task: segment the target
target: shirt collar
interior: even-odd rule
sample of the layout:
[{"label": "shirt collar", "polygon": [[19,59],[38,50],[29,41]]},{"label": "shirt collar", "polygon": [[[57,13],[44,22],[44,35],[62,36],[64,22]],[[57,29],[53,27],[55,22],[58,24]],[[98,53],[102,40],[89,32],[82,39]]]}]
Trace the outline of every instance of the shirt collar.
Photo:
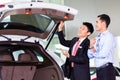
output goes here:
[{"label": "shirt collar", "polygon": [[108,30],[107,30],[103,32],[98,34],[98,36],[102,36],[108,33],[110,31]]},{"label": "shirt collar", "polygon": [[85,38],[84,38],[81,38],[79,39],[81,43],[84,39],[86,39],[86,36]]}]

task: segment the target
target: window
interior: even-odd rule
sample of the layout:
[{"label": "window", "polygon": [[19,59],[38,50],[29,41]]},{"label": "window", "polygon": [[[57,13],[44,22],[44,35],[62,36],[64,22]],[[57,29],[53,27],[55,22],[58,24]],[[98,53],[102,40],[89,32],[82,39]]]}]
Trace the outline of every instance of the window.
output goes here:
[{"label": "window", "polygon": [[38,52],[34,51],[35,54],[37,58],[40,62],[43,62],[45,60],[43,58]]},{"label": "window", "polygon": [[24,54],[26,52],[23,50],[16,50],[18,51],[13,51],[13,56],[15,61],[18,61],[18,57],[20,54]]},{"label": "window", "polygon": [[[54,25],[55,23],[52,19],[47,16],[39,14],[30,14],[28,15],[24,14],[21,14],[17,15],[13,15],[5,17],[2,21],[3,23],[0,24],[0,29],[19,29],[31,31],[39,33],[42,33],[46,31],[51,30],[51,29]],[[14,25],[15,25],[14,28],[12,24],[12,26],[8,25],[8,22],[15,22]],[[16,24],[19,23],[19,25]]]}]

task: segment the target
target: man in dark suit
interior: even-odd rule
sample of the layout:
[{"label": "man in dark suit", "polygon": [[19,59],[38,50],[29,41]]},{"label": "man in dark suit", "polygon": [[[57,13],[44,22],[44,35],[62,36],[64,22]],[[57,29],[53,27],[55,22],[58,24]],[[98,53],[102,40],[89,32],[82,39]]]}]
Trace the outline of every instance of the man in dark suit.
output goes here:
[{"label": "man in dark suit", "polygon": [[89,49],[90,42],[88,38],[88,36],[92,34],[94,30],[93,26],[92,24],[88,22],[84,22],[82,26],[80,28],[78,32],[78,37],[75,37],[71,40],[67,40],[64,38],[63,31],[62,32],[65,23],[62,20],[58,28],[58,36],[61,44],[67,47],[69,47],[69,51],[67,52],[62,50],[62,52],[67,58],[66,63],[70,63],[67,65],[70,65],[70,80],[90,80],[90,76],[89,63],[89,59],[87,55],[88,47]]}]

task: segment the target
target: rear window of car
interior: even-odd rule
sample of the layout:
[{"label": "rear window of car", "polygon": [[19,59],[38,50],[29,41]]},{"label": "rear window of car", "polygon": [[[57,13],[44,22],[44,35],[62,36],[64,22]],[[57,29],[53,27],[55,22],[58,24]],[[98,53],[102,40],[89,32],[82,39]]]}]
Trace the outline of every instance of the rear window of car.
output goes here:
[{"label": "rear window of car", "polygon": [[[28,15],[24,14],[20,14],[18,15],[11,15],[6,17],[1,21],[0,25],[0,29],[19,29],[31,31],[39,33],[42,33],[50,29],[54,26],[55,22],[49,17],[45,15],[37,14],[30,14]],[[8,22],[12,22],[13,23],[14,21],[14,24],[19,24],[16,26],[17,25],[12,25]],[[23,26],[20,26],[21,25]]]},{"label": "rear window of car", "polygon": [[12,46],[8,45],[10,46],[6,45],[4,47],[4,45],[0,47],[0,62],[44,62],[45,61],[43,55],[41,51],[36,51],[36,47],[35,49],[30,47],[30,48],[25,46],[21,46],[11,45]]},{"label": "rear window of car", "polygon": [[[20,59],[21,57],[19,56],[23,55],[23,58],[26,57],[25,58],[29,58],[30,57],[30,60],[27,61],[27,59],[24,60],[24,58],[23,61],[23,62],[27,62],[25,61],[30,62],[36,62],[38,59],[39,62],[43,62],[44,60],[44,59],[38,52],[34,50],[32,51],[28,49],[27,50],[21,49],[22,50],[17,50],[12,52],[13,57],[15,61],[22,61]],[[29,50],[29,51],[28,52],[28,50]],[[25,56],[24,56],[24,55],[25,55]],[[27,56],[26,56],[26,55],[27,55]],[[29,56],[28,56],[28,55],[29,55]]]}]

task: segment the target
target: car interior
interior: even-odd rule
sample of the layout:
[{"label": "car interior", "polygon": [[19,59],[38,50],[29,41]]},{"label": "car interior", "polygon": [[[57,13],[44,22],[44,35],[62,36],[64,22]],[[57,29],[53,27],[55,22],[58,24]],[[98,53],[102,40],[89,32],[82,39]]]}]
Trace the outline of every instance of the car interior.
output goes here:
[{"label": "car interior", "polygon": [[[0,67],[0,71],[1,73],[0,78],[3,80],[40,80],[41,77],[44,77],[41,80],[45,79],[44,80],[48,79],[53,78],[56,80],[59,80],[57,75],[55,74],[59,74],[57,72],[57,65],[54,64],[56,63],[54,63],[52,58],[47,54],[46,53],[41,46],[37,46],[34,44],[25,43],[9,42],[5,42],[5,45],[4,42],[0,44],[3,46],[0,46],[0,65],[3,65],[1,66]],[[17,43],[15,46],[15,44],[13,45],[12,43]],[[45,75],[47,74],[48,76]],[[22,45],[23,44],[25,45]]]}]

